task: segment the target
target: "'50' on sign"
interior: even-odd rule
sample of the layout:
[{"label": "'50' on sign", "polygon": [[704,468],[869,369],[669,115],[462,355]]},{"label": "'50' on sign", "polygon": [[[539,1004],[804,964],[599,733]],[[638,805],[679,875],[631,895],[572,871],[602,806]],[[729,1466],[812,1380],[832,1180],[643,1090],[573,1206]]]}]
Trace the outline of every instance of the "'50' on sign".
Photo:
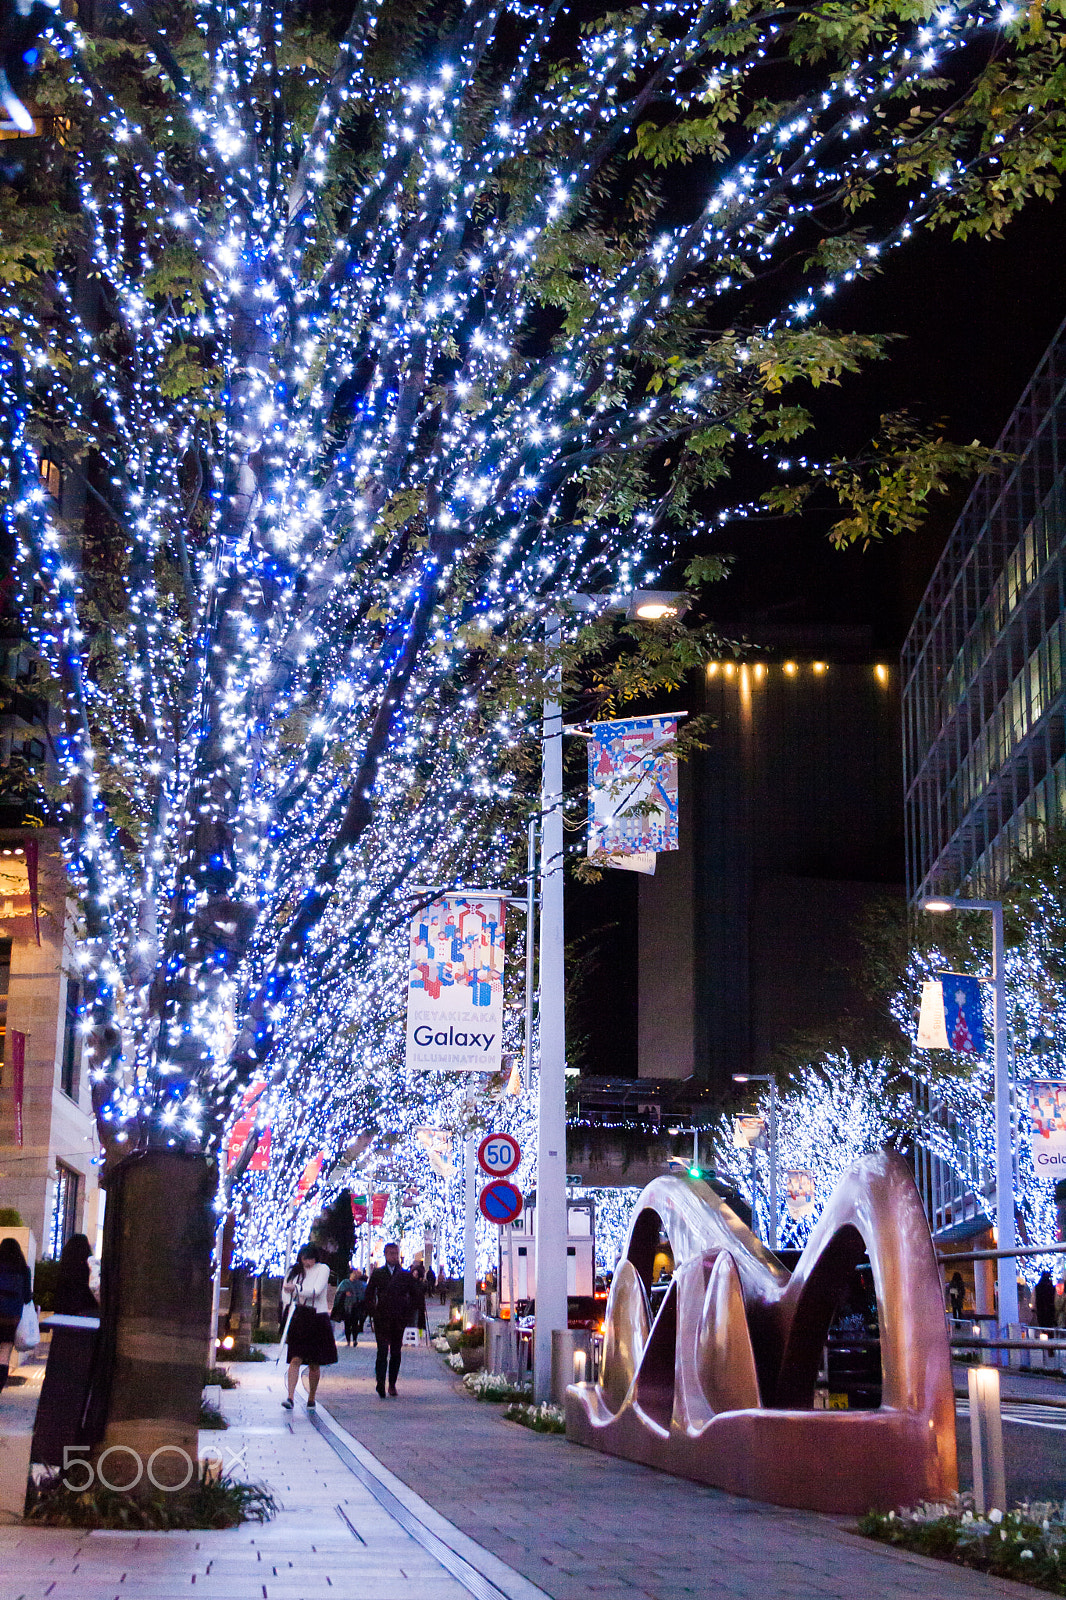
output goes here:
[{"label": "'50' on sign", "polygon": [[492,1177],[505,1177],[517,1169],[521,1158],[520,1147],[511,1135],[504,1133],[486,1135],[478,1148],[478,1160],[482,1170]]}]

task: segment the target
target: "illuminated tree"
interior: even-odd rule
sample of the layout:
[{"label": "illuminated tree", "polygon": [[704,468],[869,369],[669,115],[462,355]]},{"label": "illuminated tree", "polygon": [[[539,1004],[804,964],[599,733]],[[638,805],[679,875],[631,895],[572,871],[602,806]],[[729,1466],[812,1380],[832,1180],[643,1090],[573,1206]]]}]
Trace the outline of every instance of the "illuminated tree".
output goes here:
[{"label": "illuminated tree", "polygon": [[[63,732],[57,751],[79,926],[90,1078],[109,1179],[106,1329],[125,1316],[154,1327],[155,1361],[119,1358],[110,1395],[111,1438],[189,1440],[199,1375],[180,1330],[203,1316],[214,1153],[239,1090],[263,1074],[280,1083],[320,1042],[296,1036],[318,974],[340,955],[370,970],[380,918],[394,914],[406,884],[480,828],[486,871],[506,867],[523,785],[514,756],[539,691],[541,619],[568,590],[625,591],[700,528],[697,503],[748,443],[772,460],[810,424],[796,391],[836,379],[879,353],[879,341],[831,333],[817,310],[928,220],[994,230],[1035,190],[1054,186],[1060,133],[1058,16],[993,4],[788,7],[679,0],[583,23],[560,5],[360,3],[342,16],[296,5],[125,2],[120,16],[91,33],[65,20],[34,91],[55,132],[3,198],[0,305],[7,524],[16,544],[27,629],[46,666]],[[840,538],[872,538],[910,517],[968,452],[886,431],[883,450],[816,473],[845,508]],[[65,475],[58,506],[37,473],[42,455]],[[128,1270],[149,1237],[152,1273]],[[860,228],[852,213],[872,199],[874,223]],[[786,465],[785,501],[805,492]]]},{"label": "illuminated tree", "polygon": [[[1066,881],[1060,845],[1054,844],[1018,866],[1003,893],[1008,930],[1005,964],[1008,1020],[1015,1087],[1016,1221],[1020,1246],[1057,1241],[1060,1228],[1054,1178],[1039,1176],[1031,1155],[1027,1090],[1032,1079],[1066,1080]],[[913,1051],[909,1066],[942,1110],[919,1125],[916,1139],[958,1177],[964,1189],[978,1188],[980,1209],[994,1226],[997,1221],[994,1176],[996,1170],[991,985],[986,985],[985,1024],[988,1057],[979,1059],[944,1050]],[[908,1040],[914,1037],[921,983],[944,970],[989,975],[987,916],[961,914],[950,918],[923,919],[922,941],[912,950],[903,979],[893,999],[893,1012]],[[1020,1257],[1018,1273],[1033,1285],[1044,1270],[1060,1275],[1061,1256]]]},{"label": "illuminated tree", "polygon": [[[862,1156],[906,1141],[914,1120],[909,1095],[901,1089],[899,1071],[889,1062],[853,1062],[847,1053],[826,1056],[802,1070],[777,1100],[778,1213],[777,1238],[783,1248],[801,1248],[846,1169]],[[715,1171],[736,1187],[748,1205],[752,1205],[752,1159],[749,1152],[734,1147],[731,1124],[722,1127],[712,1145]],[[769,1151],[756,1150],[756,1183],[755,1208],[760,1239],[769,1238]],[[814,1181],[813,1208],[809,1215],[792,1218],[787,1207],[789,1171],[809,1173]],[[754,1108],[770,1127],[770,1091],[761,1090]]]}]

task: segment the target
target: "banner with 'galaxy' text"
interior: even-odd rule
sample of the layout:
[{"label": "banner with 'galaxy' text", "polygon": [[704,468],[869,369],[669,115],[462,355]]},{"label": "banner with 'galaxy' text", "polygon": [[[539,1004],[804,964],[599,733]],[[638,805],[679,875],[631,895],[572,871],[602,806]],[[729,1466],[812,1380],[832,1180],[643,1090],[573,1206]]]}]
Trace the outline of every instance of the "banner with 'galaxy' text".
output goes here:
[{"label": "banner with 'galaxy' text", "polygon": [[469,893],[442,896],[414,915],[411,927],[406,1042],[406,1062],[412,1070],[498,1072],[502,1064],[504,951],[506,900],[498,896]]}]

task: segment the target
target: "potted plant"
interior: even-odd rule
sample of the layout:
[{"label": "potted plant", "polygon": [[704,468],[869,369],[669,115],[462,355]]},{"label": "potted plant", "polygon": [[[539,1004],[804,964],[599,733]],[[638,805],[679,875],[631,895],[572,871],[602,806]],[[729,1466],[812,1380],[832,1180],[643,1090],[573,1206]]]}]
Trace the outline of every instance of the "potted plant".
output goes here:
[{"label": "potted plant", "polygon": [[480,1370],[484,1366],[485,1350],[485,1332],[483,1326],[479,1325],[470,1328],[459,1335],[458,1349],[462,1359],[464,1373]]}]

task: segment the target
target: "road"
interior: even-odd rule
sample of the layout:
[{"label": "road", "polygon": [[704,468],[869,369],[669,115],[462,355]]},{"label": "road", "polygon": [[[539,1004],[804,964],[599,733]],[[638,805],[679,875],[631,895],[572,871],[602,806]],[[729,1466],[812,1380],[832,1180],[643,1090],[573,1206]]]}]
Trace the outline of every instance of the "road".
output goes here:
[{"label": "road", "polygon": [[[1066,1410],[1039,1404],[1019,1404],[1005,1401],[1002,1406],[1004,1447],[1008,1499],[1066,1500]],[[960,1488],[972,1488],[972,1464],[968,1402],[960,1400],[957,1404],[957,1429]]]}]

